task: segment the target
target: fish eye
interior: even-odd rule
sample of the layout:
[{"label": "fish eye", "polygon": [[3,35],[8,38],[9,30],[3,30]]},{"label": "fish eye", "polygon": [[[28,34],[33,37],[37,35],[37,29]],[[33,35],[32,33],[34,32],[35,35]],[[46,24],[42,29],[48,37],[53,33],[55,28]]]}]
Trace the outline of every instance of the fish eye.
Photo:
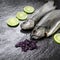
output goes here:
[{"label": "fish eye", "polygon": [[37,30],[33,30],[33,33],[37,32],[35,31]]}]

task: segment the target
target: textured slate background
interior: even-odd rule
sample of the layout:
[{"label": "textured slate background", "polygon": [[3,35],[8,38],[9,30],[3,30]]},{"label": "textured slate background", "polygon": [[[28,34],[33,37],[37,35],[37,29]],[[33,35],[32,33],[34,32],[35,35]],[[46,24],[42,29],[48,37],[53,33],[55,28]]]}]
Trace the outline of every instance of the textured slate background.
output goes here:
[{"label": "textured slate background", "polygon": [[[8,27],[6,24],[6,20],[10,17],[14,17],[13,16],[15,17],[17,12],[20,11],[22,11],[24,6],[29,5],[36,7],[34,8],[36,9],[40,7],[40,6],[44,4],[44,0],[0,0],[0,60],[60,60],[60,45],[55,43],[53,40],[53,36],[48,38],[42,39],[40,39],[40,42],[39,40],[37,44],[39,48],[36,50],[24,52],[21,51],[21,48],[15,48],[15,44],[19,41],[21,41],[27,38],[29,39],[30,38],[28,33],[24,33],[19,31],[21,30],[20,26],[19,26],[15,28]],[[59,0],[55,0],[55,4],[57,4],[58,9],[60,5],[58,4],[60,4]],[[31,16],[30,14],[28,18]],[[22,23],[21,21],[20,23]]]}]

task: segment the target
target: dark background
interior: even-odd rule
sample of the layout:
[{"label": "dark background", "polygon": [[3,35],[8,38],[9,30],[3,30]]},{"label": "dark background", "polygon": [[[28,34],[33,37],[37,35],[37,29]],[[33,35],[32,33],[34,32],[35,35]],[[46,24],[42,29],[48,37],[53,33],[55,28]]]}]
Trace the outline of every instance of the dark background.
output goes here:
[{"label": "dark background", "polygon": [[[20,29],[21,31],[20,24],[18,27],[14,28],[8,27],[6,23],[6,21],[9,17],[13,17],[14,16],[15,17],[17,12],[20,11],[22,11],[24,6],[29,5],[33,6],[36,10],[37,9],[41,6],[46,2],[49,0],[0,0],[0,60],[60,60],[60,45],[55,42],[54,41],[53,36],[52,36],[48,38],[40,39],[37,44],[39,48],[36,50],[24,52],[21,51],[21,48],[15,48],[15,44],[20,41],[25,40],[27,38],[29,39],[30,38],[28,33],[24,33],[20,32]],[[60,0],[54,0],[55,2],[56,7],[57,5],[57,9],[60,9]],[[55,33],[60,32],[59,30]],[[30,14],[29,17],[31,16]],[[22,23],[21,20],[20,22]],[[25,35],[27,34],[27,36]]]}]

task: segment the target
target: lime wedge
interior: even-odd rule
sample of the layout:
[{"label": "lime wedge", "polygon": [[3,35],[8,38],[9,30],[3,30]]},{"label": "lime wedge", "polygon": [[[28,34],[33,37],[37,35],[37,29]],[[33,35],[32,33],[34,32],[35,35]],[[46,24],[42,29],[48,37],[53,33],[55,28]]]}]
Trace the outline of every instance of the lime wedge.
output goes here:
[{"label": "lime wedge", "polygon": [[60,44],[60,33],[58,33],[54,35],[54,40],[58,43]]},{"label": "lime wedge", "polygon": [[28,13],[33,13],[35,9],[33,8],[35,7],[29,6],[25,6],[24,9],[25,12]]},{"label": "lime wedge", "polygon": [[16,17],[20,20],[26,20],[27,18],[27,14],[24,12],[17,12],[17,13]]},{"label": "lime wedge", "polygon": [[10,18],[7,20],[7,24],[10,26],[17,26],[19,24],[19,20],[16,18]]}]

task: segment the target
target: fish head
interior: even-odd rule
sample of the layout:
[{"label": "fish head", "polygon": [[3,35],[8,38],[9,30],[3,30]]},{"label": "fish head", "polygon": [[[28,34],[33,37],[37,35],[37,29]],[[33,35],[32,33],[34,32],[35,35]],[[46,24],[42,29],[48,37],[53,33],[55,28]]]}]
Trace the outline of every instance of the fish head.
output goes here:
[{"label": "fish head", "polygon": [[35,25],[33,20],[28,20],[24,22],[21,24],[21,29],[26,30],[32,29]]},{"label": "fish head", "polygon": [[39,39],[45,36],[46,29],[44,28],[46,27],[39,27],[37,28],[36,28],[32,31],[31,36],[31,38],[35,39]]}]

